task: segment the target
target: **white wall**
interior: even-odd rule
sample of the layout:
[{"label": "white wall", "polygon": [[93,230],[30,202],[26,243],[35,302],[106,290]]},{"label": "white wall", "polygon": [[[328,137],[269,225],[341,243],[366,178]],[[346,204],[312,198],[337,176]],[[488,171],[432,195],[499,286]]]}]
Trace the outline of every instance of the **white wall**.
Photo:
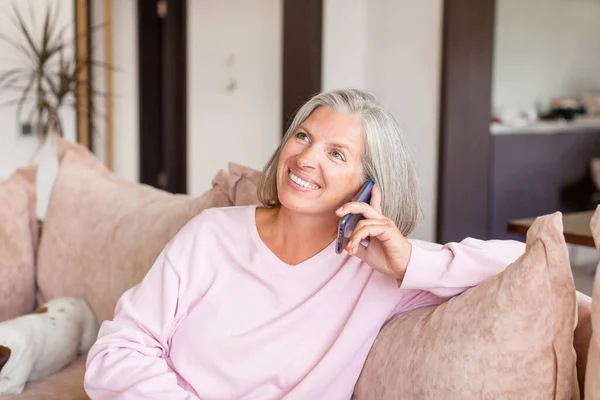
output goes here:
[{"label": "white wall", "polygon": [[366,66],[367,38],[368,34],[367,23],[368,0],[325,0],[323,4],[322,75],[322,90],[329,90],[350,87],[365,89],[366,79]]},{"label": "white wall", "polygon": [[369,3],[368,22],[367,87],[377,93],[397,119],[407,135],[409,144],[413,151],[422,190],[423,221],[412,236],[426,240],[435,239],[438,166],[439,120],[442,20],[442,0],[417,1],[409,0],[378,0]]},{"label": "white wall", "polygon": [[[107,88],[105,78],[106,68],[93,68],[92,78],[98,90],[112,92],[113,120],[113,163],[112,168],[115,173],[129,180],[138,181],[139,175],[139,141],[137,39],[137,0],[112,0],[112,20],[105,14],[105,0],[92,0],[92,26],[99,26],[105,24],[112,26],[112,70],[113,88]],[[106,163],[107,146],[106,137],[106,99],[102,96],[94,96],[95,106],[98,112],[95,119],[94,150],[95,156]],[[93,60],[106,62],[105,29],[98,29],[93,34]]]},{"label": "white wall", "polygon": [[409,0],[325,0],[324,28],[323,85],[325,89],[353,86],[374,92],[394,115],[404,130],[416,161],[416,166],[422,189],[423,221],[412,236],[430,241],[435,238],[437,189],[439,104],[440,88],[442,17],[442,0],[431,0],[418,2]]},{"label": "white wall", "polygon": [[600,90],[600,1],[580,0],[497,0],[493,90],[493,103],[496,109],[511,107],[525,109],[540,106],[544,109],[552,97],[561,95],[579,97],[590,89]]},{"label": "white wall", "polygon": [[195,0],[188,3],[188,192],[193,195],[201,194],[210,188],[211,180],[220,169],[226,169],[229,161],[261,169],[279,143],[281,136],[281,92],[282,0],[276,0]]},{"label": "white wall", "polygon": [[[3,104],[19,98],[19,93],[0,90],[0,129],[0,179],[8,177],[16,167],[23,166],[31,163],[38,146],[36,136],[20,136],[20,125],[17,119],[17,105],[8,106]],[[6,35],[21,44],[25,43],[19,29],[12,24],[7,16],[15,16],[11,5],[15,4],[36,37],[41,41],[41,27],[43,23],[47,5],[60,6],[57,23],[60,28],[71,25],[74,19],[73,1],[47,0],[36,0],[32,18],[29,7],[30,1],[24,1],[0,0],[0,35]],[[27,67],[27,62],[23,55],[4,41],[0,40],[0,73],[16,67]],[[67,107],[61,114],[64,132],[66,137],[72,140],[75,136],[75,113],[73,109]],[[65,38],[73,37],[74,33],[73,29],[66,29]],[[30,110],[31,101],[25,106],[25,110]]]},{"label": "white wall", "polygon": [[113,73],[114,147],[114,162],[113,171],[126,179],[133,181],[139,181],[139,136],[138,71],[137,0],[113,0],[113,63],[116,69]]}]

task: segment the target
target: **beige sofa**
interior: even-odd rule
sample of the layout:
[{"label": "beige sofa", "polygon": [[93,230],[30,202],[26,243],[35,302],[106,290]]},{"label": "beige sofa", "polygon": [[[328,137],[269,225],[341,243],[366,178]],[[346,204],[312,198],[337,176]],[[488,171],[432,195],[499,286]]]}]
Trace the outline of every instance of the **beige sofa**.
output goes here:
[{"label": "beige sofa", "polygon": [[[537,398],[565,398],[577,396],[585,375],[586,354],[591,334],[589,297],[581,295],[577,298],[578,320],[573,316],[575,291],[565,266],[560,238],[547,236],[543,227],[541,236],[547,248],[550,240],[559,241],[551,245],[559,250],[558,255],[538,250],[547,256],[525,259],[526,268],[518,265],[500,277],[456,297],[442,307],[424,307],[396,318],[388,324],[377,338],[355,391],[355,397],[360,399],[411,398],[518,398],[536,385]],[[28,188],[20,201],[29,202],[19,213],[29,212],[30,256],[22,256],[20,269],[32,259],[36,283],[36,293],[28,289],[18,303],[30,311],[37,304],[59,296],[81,296],[90,303],[100,321],[111,317],[116,301],[123,292],[140,281],[166,242],[192,217],[206,208],[256,203],[256,184],[261,173],[234,164],[216,174],[212,189],[199,198],[165,193],[156,189],[123,180],[110,172],[84,148],[59,140],[60,169],[53,188],[46,218],[39,230],[34,224],[34,193]],[[52,399],[71,400],[88,398],[82,388],[86,356],[82,357],[62,371],[44,380],[28,384],[24,393],[6,399]],[[35,178],[34,167],[19,171],[21,181]],[[479,342],[488,346],[488,354],[482,354],[477,348]],[[536,276],[543,277],[537,287],[527,286],[536,281]],[[10,263],[0,263],[0,268],[10,268]],[[546,390],[555,396],[545,397]],[[550,260],[559,260],[557,267]],[[538,302],[535,296],[546,298]]]}]

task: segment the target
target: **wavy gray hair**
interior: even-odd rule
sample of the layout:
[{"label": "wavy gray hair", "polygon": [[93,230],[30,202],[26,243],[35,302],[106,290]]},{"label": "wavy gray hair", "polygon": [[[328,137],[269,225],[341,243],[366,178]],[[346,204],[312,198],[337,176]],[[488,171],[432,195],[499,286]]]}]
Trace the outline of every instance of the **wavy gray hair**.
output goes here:
[{"label": "wavy gray hair", "polygon": [[282,141],[264,168],[262,178],[258,186],[258,197],[262,204],[268,207],[280,206],[277,189],[277,168],[282,149],[293,136],[299,127],[317,107],[328,107],[338,112],[357,114],[361,116],[365,140],[365,152],[363,156],[364,173],[363,182],[370,176],[382,191],[382,213],[391,219],[405,236],[413,231],[420,216],[419,189],[413,160],[397,121],[381,104],[373,94],[357,89],[347,89],[319,93],[306,102],[297,112]]}]

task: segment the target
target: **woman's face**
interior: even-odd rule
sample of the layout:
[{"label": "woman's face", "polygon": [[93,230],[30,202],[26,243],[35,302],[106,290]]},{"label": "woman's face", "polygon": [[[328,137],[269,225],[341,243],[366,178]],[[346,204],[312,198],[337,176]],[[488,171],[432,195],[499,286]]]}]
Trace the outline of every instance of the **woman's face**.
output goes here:
[{"label": "woman's face", "polygon": [[282,150],[277,168],[277,185],[279,200],[283,206],[291,210],[308,213],[316,213],[333,212],[345,202],[350,200],[360,188],[363,170],[362,157],[364,150],[364,139],[360,116],[337,112],[327,107],[319,107],[299,126]]}]

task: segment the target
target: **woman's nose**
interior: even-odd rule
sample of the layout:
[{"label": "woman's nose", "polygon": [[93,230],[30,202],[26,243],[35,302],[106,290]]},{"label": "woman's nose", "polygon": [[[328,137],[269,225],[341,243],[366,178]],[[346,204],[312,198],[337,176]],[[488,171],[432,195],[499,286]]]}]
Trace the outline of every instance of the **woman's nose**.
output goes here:
[{"label": "woman's nose", "polygon": [[317,157],[316,153],[312,147],[307,147],[303,152],[298,155],[297,161],[300,168],[316,169],[317,163]]}]

